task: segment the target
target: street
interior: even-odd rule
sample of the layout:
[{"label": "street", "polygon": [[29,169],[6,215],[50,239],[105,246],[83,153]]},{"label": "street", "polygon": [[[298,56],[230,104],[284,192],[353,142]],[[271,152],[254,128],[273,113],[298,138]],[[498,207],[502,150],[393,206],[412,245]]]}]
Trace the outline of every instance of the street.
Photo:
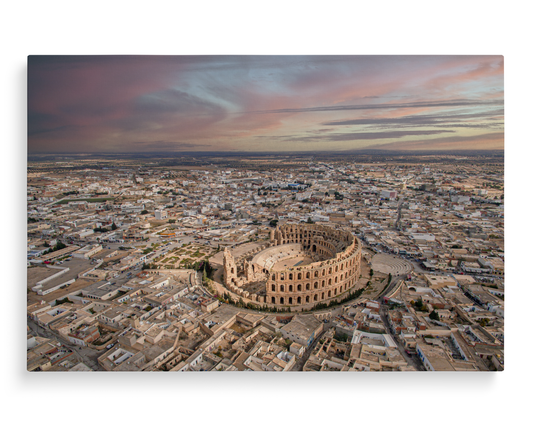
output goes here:
[{"label": "street", "polygon": [[32,320],[28,318],[27,323],[33,333],[41,337],[57,340],[63,346],[73,351],[77,357],[79,362],[82,362],[94,371],[105,371],[98,363],[97,358],[105,352],[103,351],[98,351],[85,347],[80,347],[73,344],[59,335],[39,325]]}]

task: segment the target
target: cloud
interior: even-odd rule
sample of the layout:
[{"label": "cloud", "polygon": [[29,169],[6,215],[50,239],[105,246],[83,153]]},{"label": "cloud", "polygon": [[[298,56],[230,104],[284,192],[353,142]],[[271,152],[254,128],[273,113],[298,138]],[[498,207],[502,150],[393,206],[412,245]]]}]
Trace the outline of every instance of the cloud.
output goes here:
[{"label": "cloud", "polygon": [[371,140],[394,139],[398,139],[410,136],[426,136],[445,133],[455,133],[451,130],[412,130],[410,131],[398,131],[376,132],[361,132],[341,133],[327,134],[323,136],[316,136],[288,137],[288,141],[293,142],[339,142],[348,141]]},{"label": "cloud", "polygon": [[480,149],[504,149],[504,132],[494,132],[470,136],[453,136],[413,141],[401,141],[372,147],[372,148],[387,150],[451,150]]},{"label": "cloud", "polygon": [[502,123],[483,123],[479,120],[498,118],[503,116],[504,110],[498,107],[498,109],[475,113],[465,113],[461,114],[453,113],[427,114],[421,114],[409,115],[401,117],[374,117],[332,121],[320,123],[323,125],[330,126],[371,126],[383,128],[414,127],[452,127],[475,128],[489,128]]},{"label": "cloud", "polygon": [[248,113],[261,114],[267,114],[305,112],[325,112],[340,111],[363,110],[390,109],[413,108],[464,107],[503,105],[503,100],[479,100],[457,99],[442,101],[427,101],[404,103],[371,104],[357,105],[343,105],[323,106],[304,108],[287,108],[274,110],[260,111],[251,111]]}]

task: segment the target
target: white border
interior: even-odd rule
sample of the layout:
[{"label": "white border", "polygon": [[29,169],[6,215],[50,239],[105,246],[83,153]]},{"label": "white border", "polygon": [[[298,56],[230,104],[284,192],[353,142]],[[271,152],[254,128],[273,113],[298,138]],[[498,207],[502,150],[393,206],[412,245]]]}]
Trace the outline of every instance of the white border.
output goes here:
[{"label": "white border", "polygon": [[[3,133],[2,180],[5,189],[2,215],[5,234],[2,245],[4,302],[2,358],[5,419],[36,422],[45,425],[66,421],[78,424],[112,423],[213,423],[264,424],[287,423],[331,425],[346,422],[372,421],[381,424],[411,424],[423,421],[434,425],[480,423],[501,424],[526,414],[531,395],[529,359],[531,355],[530,327],[521,326],[530,322],[531,283],[528,252],[530,237],[531,136],[529,132],[531,83],[529,13],[517,3],[510,6],[478,1],[450,1],[443,3],[381,1],[362,6],[359,2],[248,1],[200,2],[195,6],[181,2],[96,1],[78,4],[70,1],[16,2],[6,7],[1,33],[4,44],[1,72]],[[20,289],[25,287],[26,91],[26,56],[32,54],[503,54],[505,62],[506,144],[506,278],[508,286],[506,326],[506,371],[498,374],[281,374],[187,375],[75,374],[38,375],[26,373],[24,356],[25,300]]]}]

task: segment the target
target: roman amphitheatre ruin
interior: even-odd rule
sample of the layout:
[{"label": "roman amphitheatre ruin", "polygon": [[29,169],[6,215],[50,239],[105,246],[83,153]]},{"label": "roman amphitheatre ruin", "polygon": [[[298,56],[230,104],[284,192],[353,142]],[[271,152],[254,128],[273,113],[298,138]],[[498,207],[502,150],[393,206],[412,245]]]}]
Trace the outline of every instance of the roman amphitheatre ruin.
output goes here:
[{"label": "roman amphitheatre ruin", "polygon": [[240,254],[236,259],[227,247],[223,255],[223,273],[221,283],[215,283],[220,293],[227,293],[259,307],[294,308],[294,310],[306,310],[335,299],[339,300],[349,295],[356,289],[361,273],[361,243],[351,232],[317,224],[288,224],[279,226],[272,230],[268,241],[250,251]]}]

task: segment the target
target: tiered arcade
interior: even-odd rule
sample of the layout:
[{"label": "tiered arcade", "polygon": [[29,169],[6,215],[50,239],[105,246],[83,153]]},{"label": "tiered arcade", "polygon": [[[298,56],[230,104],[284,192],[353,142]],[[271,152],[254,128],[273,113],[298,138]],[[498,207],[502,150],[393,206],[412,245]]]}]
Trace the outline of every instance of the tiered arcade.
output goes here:
[{"label": "tiered arcade", "polygon": [[[361,255],[361,245],[358,239],[348,231],[338,230],[327,226],[312,224],[289,224],[280,226],[271,231],[270,244],[253,254],[253,258],[241,259],[236,263],[228,249],[224,252],[224,283],[228,289],[252,301],[277,306],[293,306],[308,305],[308,307],[325,302],[351,290],[356,285],[360,275]],[[252,282],[264,283],[264,290],[255,294],[242,289]],[[284,267],[287,263],[294,266]]]}]

